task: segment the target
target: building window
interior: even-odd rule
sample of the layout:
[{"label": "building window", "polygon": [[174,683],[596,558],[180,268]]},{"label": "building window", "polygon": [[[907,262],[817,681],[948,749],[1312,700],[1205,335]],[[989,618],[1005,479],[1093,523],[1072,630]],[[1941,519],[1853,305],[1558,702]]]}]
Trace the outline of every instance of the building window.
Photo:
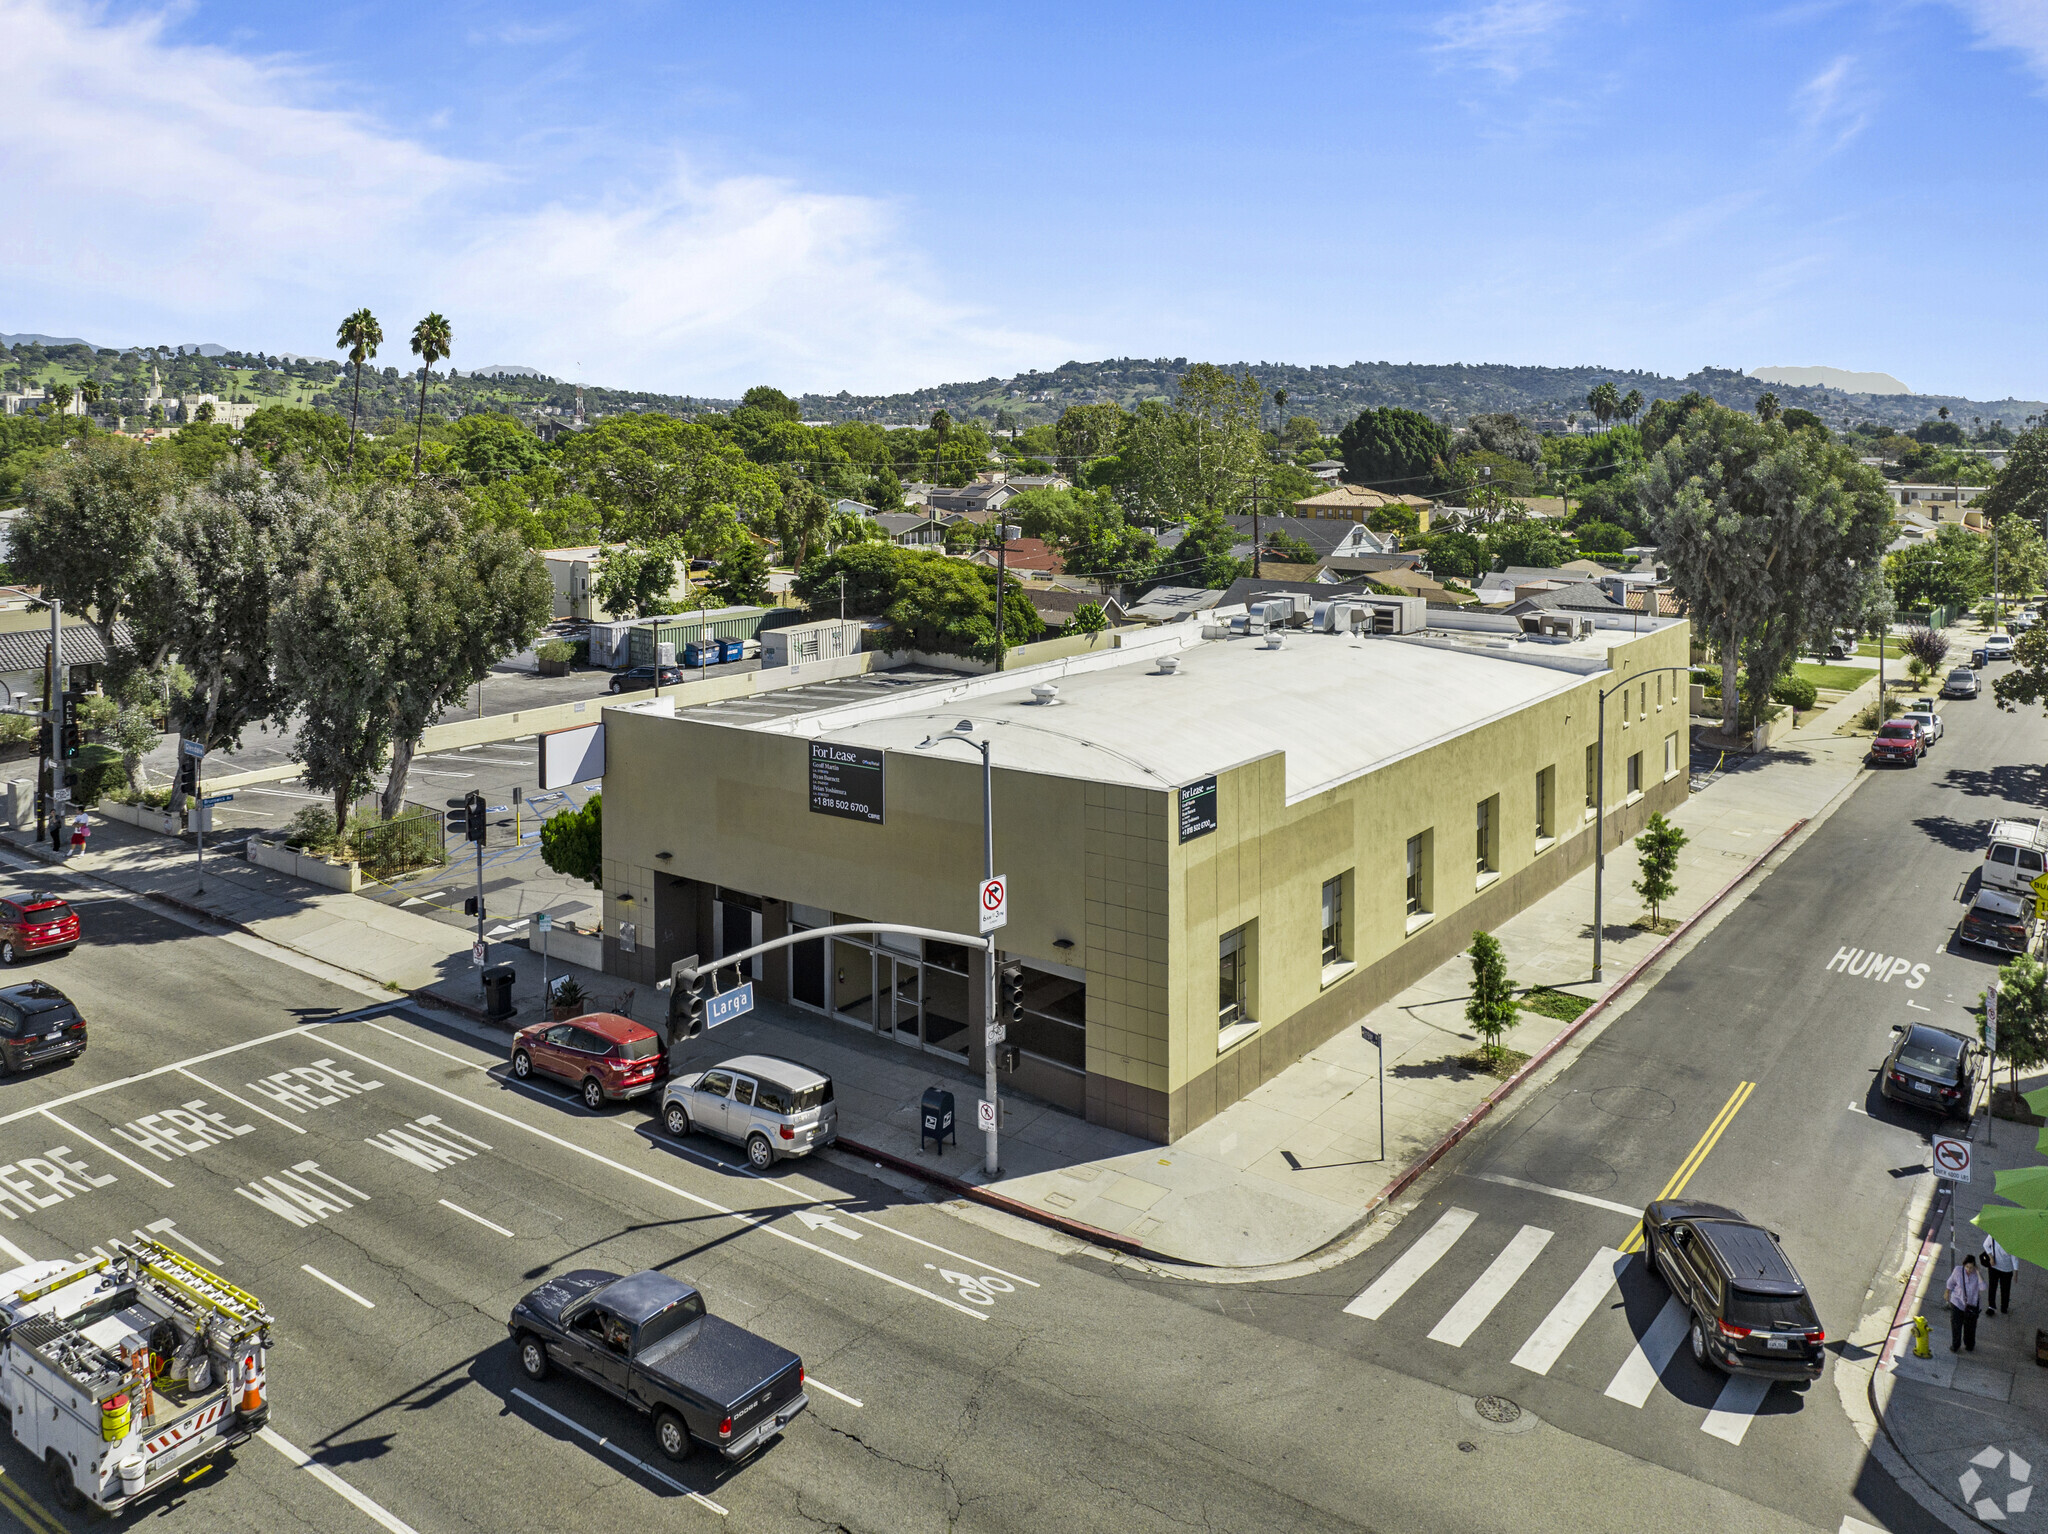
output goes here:
[{"label": "building window", "polygon": [[1342,931],[1343,903],[1343,875],[1324,881],[1321,891],[1321,962],[1325,967],[1344,962]]},{"label": "building window", "polygon": [[1411,918],[1427,914],[1429,910],[1428,874],[1430,833],[1425,832],[1409,838],[1406,845],[1405,902],[1406,913]]},{"label": "building window", "polygon": [[1498,870],[1497,843],[1498,795],[1477,802],[1476,811],[1476,872],[1481,875]]},{"label": "building window", "polygon": [[1547,767],[1535,775],[1535,836],[1539,842],[1554,838],[1554,767]]},{"label": "building window", "polygon": [[1588,745],[1585,754],[1585,809],[1590,814],[1596,809],[1598,788],[1599,758],[1599,749],[1597,745]]},{"label": "building window", "polygon": [[1678,737],[1675,732],[1668,735],[1665,740],[1665,766],[1664,770],[1666,778],[1674,776],[1678,769]]},{"label": "building window", "polygon": [[1642,774],[1643,764],[1641,751],[1629,756],[1627,760],[1627,793],[1631,796],[1639,794],[1642,789]]},{"label": "building window", "polygon": [[1649,684],[1645,682],[1639,686],[1639,718],[1646,719],[1648,714],[1648,702]]},{"label": "building window", "polygon": [[1665,679],[1661,672],[1656,679],[1656,688],[1657,708],[1661,712],[1665,704],[1664,693]]},{"label": "building window", "polygon": [[1248,961],[1248,926],[1235,929],[1221,938],[1219,945],[1219,1032],[1247,1021],[1246,996]]}]

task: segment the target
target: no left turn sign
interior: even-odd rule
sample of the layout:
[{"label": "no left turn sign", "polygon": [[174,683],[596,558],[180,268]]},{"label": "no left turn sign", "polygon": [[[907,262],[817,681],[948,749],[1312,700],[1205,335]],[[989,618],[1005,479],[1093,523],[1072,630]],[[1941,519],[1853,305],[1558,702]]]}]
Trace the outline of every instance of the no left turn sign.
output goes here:
[{"label": "no left turn sign", "polygon": [[1969,1141],[1950,1137],[1936,1136],[1932,1140],[1932,1155],[1937,1176],[1953,1181],[1966,1183],[1971,1181],[1972,1149]]},{"label": "no left turn sign", "polygon": [[1007,925],[1007,898],[1006,879],[1001,875],[981,882],[978,887],[979,932],[984,935]]}]

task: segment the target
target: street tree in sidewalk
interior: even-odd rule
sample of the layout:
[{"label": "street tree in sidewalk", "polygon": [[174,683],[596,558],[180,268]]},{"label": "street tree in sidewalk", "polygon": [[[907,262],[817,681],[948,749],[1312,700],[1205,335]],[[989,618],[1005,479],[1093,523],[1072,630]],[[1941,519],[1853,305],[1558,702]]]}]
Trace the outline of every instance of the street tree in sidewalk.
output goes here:
[{"label": "street tree in sidewalk", "polygon": [[1667,820],[1661,813],[1652,812],[1644,832],[1633,841],[1639,858],[1639,877],[1633,887],[1650,908],[1653,930],[1661,925],[1661,905],[1677,894],[1676,873],[1679,853],[1689,840],[1687,834]]},{"label": "street tree in sidewalk", "polygon": [[[1999,973],[1997,1059],[2008,1064],[2011,1093],[2017,1103],[2019,1078],[2048,1064],[2048,967],[2031,955],[2020,954],[2003,966]],[[1983,1038],[1985,1017],[1981,1009],[1985,996],[1980,992],[1979,1035]]]},{"label": "street tree in sidewalk", "polygon": [[1935,672],[1947,657],[1949,650],[1949,641],[1942,631],[1921,626],[1908,629],[1902,640],[1902,648],[1907,658],[1908,669],[1917,684]]},{"label": "street tree in sidewalk", "polygon": [[182,479],[173,460],[128,438],[94,432],[79,445],[53,453],[30,474],[24,486],[26,513],[13,525],[10,564],[14,580],[43,587],[45,594],[60,599],[76,618],[93,623],[110,658],[119,653],[114,633],[129,611],[159,517],[181,487]]},{"label": "street tree in sidewalk", "polygon": [[1499,1060],[1501,1052],[1501,1036],[1517,1022],[1518,1011],[1514,996],[1515,986],[1508,974],[1504,953],[1498,940],[1488,932],[1476,930],[1469,949],[1472,962],[1472,986],[1466,1009],[1467,1020],[1483,1040],[1482,1052],[1489,1061]]},{"label": "street tree in sidewalk", "polygon": [[601,885],[602,873],[602,793],[592,794],[580,809],[557,812],[542,822],[540,840],[543,862],[553,871],[569,878]]}]

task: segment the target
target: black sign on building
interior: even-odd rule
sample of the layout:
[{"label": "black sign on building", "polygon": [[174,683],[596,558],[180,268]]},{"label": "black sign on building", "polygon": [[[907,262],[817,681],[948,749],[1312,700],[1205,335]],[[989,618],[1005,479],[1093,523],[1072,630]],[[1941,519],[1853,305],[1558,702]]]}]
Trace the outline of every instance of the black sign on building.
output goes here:
[{"label": "black sign on building", "polygon": [[1214,832],[1218,829],[1217,800],[1217,778],[1213,775],[1178,789],[1179,841],[1184,842]]},{"label": "black sign on building", "polygon": [[884,820],[883,752],[824,741],[811,741],[809,763],[810,810],[881,825]]}]

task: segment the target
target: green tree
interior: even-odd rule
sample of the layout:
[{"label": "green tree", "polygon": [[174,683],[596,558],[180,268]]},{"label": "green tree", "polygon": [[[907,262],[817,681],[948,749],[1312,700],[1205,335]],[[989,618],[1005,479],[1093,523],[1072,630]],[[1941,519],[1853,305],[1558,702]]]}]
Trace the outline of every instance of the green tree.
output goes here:
[{"label": "green tree", "polygon": [[1392,536],[1399,540],[1413,539],[1419,534],[1420,516],[1417,508],[1396,504],[1381,507],[1368,515],[1366,525],[1371,531]]},{"label": "green tree", "polygon": [[552,870],[568,878],[601,886],[603,858],[601,792],[592,794],[580,809],[559,811],[542,822],[540,839],[543,862]]},{"label": "green tree", "polygon": [[675,592],[677,564],[685,553],[671,537],[640,545],[615,545],[602,550],[593,574],[591,593],[599,609],[610,614],[642,618],[676,610]]},{"label": "green tree", "polygon": [[1513,567],[1550,569],[1559,567],[1576,556],[1576,552],[1568,539],[1548,523],[1537,518],[1526,518],[1502,524],[1490,530],[1486,537],[1486,548],[1493,565],[1502,569]]},{"label": "green tree", "polygon": [[2048,574],[2048,547],[2035,523],[2020,515],[2008,515],[1993,522],[1998,558],[1996,573],[2001,592],[2025,594],[2042,585],[2044,574]]},{"label": "green tree", "polygon": [[194,422],[201,424],[213,423],[216,414],[213,402],[209,400],[201,402],[196,408],[193,418]]},{"label": "green tree", "polygon": [[1754,408],[1758,420],[1767,424],[1777,419],[1781,412],[1779,401],[1774,392],[1766,391],[1757,398]]},{"label": "green tree", "polygon": [[147,561],[156,523],[179,489],[182,477],[171,459],[127,438],[95,433],[75,447],[56,453],[29,475],[25,488],[26,511],[11,530],[11,578],[39,587],[94,624],[109,657],[121,653],[114,632],[128,614]]},{"label": "green tree", "polygon": [[413,471],[418,473],[424,425],[427,388],[434,363],[448,356],[452,348],[452,330],[448,320],[437,312],[431,312],[414,327],[410,341],[411,352],[422,359],[418,410],[416,417],[416,439],[413,460]]},{"label": "green tree", "polygon": [[1093,601],[1079,605],[1065,627],[1068,632],[1079,634],[1090,634],[1104,631],[1108,625],[1107,617],[1102,607]]},{"label": "green tree", "polygon": [[338,329],[337,346],[345,349],[354,371],[347,469],[352,473],[355,465],[355,452],[360,410],[360,394],[363,368],[366,362],[374,358],[383,340],[380,324],[368,307],[363,307],[347,316]]},{"label": "green tree", "polygon": [[1616,413],[1620,415],[1626,423],[1632,424],[1636,416],[1640,414],[1644,407],[1644,398],[1638,389],[1631,388],[1627,395],[1620,400]]},{"label": "green tree", "polygon": [[1903,637],[1902,646],[1916,681],[1925,678],[1938,669],[1949,653],[1949,641],[1942,631],[1922,626],[1917,626],[1909,629]]},{"label": "green tree", "polygon": [[345,444],[338,417],[304,408],[279,405],[263,407],[253,411],[239,433],[242,445],[265,467],[279,467],[288,457],[297,456],[331,473],[344,472]]},{"label": "green tree", "polygon": [[1210,588],[1225,588],[1250,573],[1250,562],[1235,556],[1232,551],[1240,536],[1219,511],[1198,512],[1188,523],[1180,543],[1162,560],[1157,574],[1175,583],[1191,583]]},{"label": "green tree", "polygon": [[808,480],[793,478],[784,483],[776,519],[778,542],[791,568],[800,567],[814,547],[829,537],[833,514],[832,503]]},{"label": "green tree", "polygon": [[1989,590],[1990,578],[1988,548],[1983,537],[1951,523],[1938,529],[1934,538],[1887,555],[1883,564],[1897,602],[1907,609],[1936,606],[1966,609]]},{"label": "green tree", "polygon": [[624,415],[606,418],[570,438],[557,452],[565,489],[585,495],[600,514],[600,542],[622,537],[644,541],[673,536],[681,539],[691,557],[715,558],[738,526],[771,527],[782,496],[774,477],[712,429],[664,415]]},{"label": "green tree", "polygon": [[[2017,1101],[2019,1076],[2035,1072],[2048,1063],[2048,967],[2032,955],[2022,954],[2003,965],[1998,976],[1998,1044],[1996,1058],[2008,1064],[2011,1094]],[[1982,1041],[1986,1015],[1980,1010],[1979,1033]]]},{"label": "green tree", "polygon": [[1620,396],[1612,381],[1604,381],[1589,390],[1586,401],[1589,409],[1603,427],[1620,411]]},{"label": "green tree", "polygon": [[55,407],[56,413],[61,416],[69,413],[71,402],[75,396],[72,386],[67,383],[60,382],[53,385],[50,390],[50,397]]},{"label": "green tree", "polygon": [[1975,506],[1994,521],[2016,516],[2039,527],[2048,517],[2048,423],[2020,432],[2013,444],[2006,463],[1987,492],[1976,499]]},{"label": "green tree", "polygon": [[748,389],[742,397],[740,408],[758,410],[772,416],[792,422],[800,421],[801,411],[797,403],[780,390],[769,386],[755,386]]},{"label": "green tree", "polygon": [[713,565],[709,585],[725,604],[735,606],[764,604],[768,598],[769,565],[759,543],[751,537],[743,536],[733,542],[724,556]]},{"label": "green tree", "polygon": [[1515,984],[1509,976],[1503,950],[1498,940],[1488,932],[1475,930],[1469,951],[1472,963],[1472,983],[1465,1014],[1469,1024],[1482,1040],[1482,1053],[1490,1061],[1497,1061],[1502,1054],[1501,1037],[1517,1022],[1517,1006],[1514,995]]},{"label": "green tree", "polygon": [[[80,398],[90,410],[99,401],[102,392],[100,383],[89,376],[80,383],[78,392]],[[206,412],[205,418],[211,420],[211,404],[201,405],[201,410]]]},{"label": "green tree", "polygon": [[1491,562],[1485,545],[1473,534],[1460,529],[1444,529],[1429,534],[1422,543],[1430,572],[1440,580],[1452,579],[1468,581],[1491,569]]},{"label": "green tree", "polygon": [[1644,832],[1633,841],[1639,860],[1639,877],[1632,887],[1650,907],[1653,928],[1661,922],[1661,905],[1673,898],[1677,891],[1676,876],[1678,855],[1689,839],[1686,833],[1669,822],[1661,813],[1652,812]]},{"label": "green tree", "polygon": [[480,484],[516,478],[534,473],[547,461],[544,447],[539,438],[512,416],[488,412],[472,413],[450,424],[446,431],[450,463],[469,483]]},{"label": "green tree", "polygon": [[1343,429],[1338,439],[1347,481],[1406,493],[1427,494],[1444,473],[1452,451],[1450,431],[1425,415],[1397,407],[1364,410]]},{"label": "green tree", "polygon": [[1575,537],[1581,551],[1588,554],[1621,555],[1631,544],[1629,530],[1613,523],[1596,521],[1583,523],[1575,530]]}]

